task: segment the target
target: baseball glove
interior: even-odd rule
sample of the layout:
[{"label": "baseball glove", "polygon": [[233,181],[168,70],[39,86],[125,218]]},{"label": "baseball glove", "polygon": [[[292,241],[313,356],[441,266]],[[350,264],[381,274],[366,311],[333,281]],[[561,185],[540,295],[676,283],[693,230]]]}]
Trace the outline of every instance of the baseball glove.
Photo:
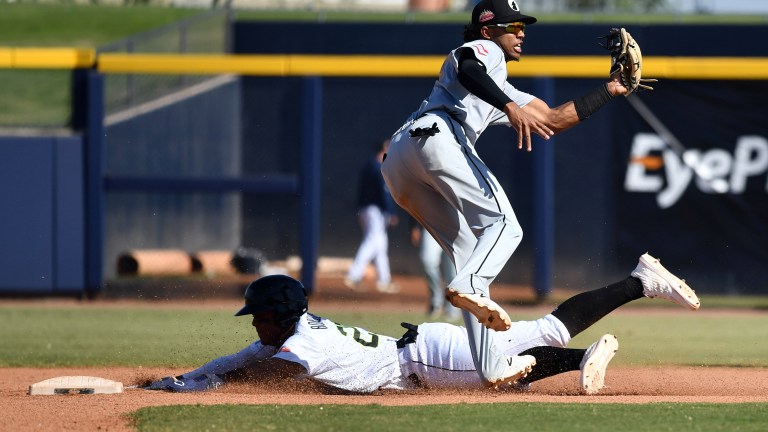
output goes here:
[{"label": "baseball glove", "polygon": [[654,90],[648,83],[657,82],[657,79],[652,79],[642,78],[642,53],[639,45],[630,34],[623,28],[612,28],[606,37],[607,41],[605,48],[611,51],[611,64],[610,75],[618,74],[620,78],[622,85],[628,89],[627,96],[637,91],[644,90]]}]

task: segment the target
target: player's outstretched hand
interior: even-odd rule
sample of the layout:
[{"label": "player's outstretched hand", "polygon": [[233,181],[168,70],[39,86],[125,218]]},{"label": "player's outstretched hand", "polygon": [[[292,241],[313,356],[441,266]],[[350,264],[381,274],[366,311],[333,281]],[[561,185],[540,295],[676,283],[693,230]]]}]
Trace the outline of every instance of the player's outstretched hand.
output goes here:
[{"label": "player's outstretched hand", "polygon": [[515,103],[511,102],[504,106],[504,112],[507,116],[512,127],[517,131],[518,139],[518,149],[523,149],[524,143],[527,151],[532,151],[532,145],[531,134],[534,133],[547,140],[555,133],[541,121],[520,108]]}]

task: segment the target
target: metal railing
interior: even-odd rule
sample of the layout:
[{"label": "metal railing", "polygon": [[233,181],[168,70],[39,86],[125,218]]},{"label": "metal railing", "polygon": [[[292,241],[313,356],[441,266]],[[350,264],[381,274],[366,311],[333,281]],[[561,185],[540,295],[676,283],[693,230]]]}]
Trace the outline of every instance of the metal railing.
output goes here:
[{"label": "metal railing", "polygon": [[[227,53],[231,52],[231,22],[233,18],[232,11],[228,9],[217,9],[156,29],[138,34],[98,48],[97,54],[111,53],[116,54],[137,54],[141,53],[164,54]],[[209,76],[192,76],[185,74],[168,74],[154,75],[125,73],[109,75],[105,83],[105,111],[108,116],[168,95],[198,84],[210,78]]]}]

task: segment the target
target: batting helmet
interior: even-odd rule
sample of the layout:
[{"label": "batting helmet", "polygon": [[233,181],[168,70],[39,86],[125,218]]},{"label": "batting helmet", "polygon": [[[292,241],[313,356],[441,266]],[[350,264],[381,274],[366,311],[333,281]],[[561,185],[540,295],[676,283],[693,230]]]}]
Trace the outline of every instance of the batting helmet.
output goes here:
[{"label": "batting helmet", "polygon": [[299,319],[308,309],[308,300],[306,291],[303,285],[297,280],[285,275],[269,275],[251,282],[245,290],[245,306],[234,315],[239,316],[272,311],[278,315],[281,324],[287,326],[296,323]]}]

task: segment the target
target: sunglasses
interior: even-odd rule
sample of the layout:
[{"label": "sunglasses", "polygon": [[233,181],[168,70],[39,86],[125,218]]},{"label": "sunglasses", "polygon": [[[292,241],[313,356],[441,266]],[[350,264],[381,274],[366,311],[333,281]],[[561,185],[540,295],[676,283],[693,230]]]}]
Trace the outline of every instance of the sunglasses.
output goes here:
[{"label": "sunglasses", "polygon": [[499,27],[503,27],[507,33],[517,34],[522,31],[524,31],[526,26],[525,23],[521,22],[512,22],[514,23],[502,24],[496,24],[493,26]]}]

